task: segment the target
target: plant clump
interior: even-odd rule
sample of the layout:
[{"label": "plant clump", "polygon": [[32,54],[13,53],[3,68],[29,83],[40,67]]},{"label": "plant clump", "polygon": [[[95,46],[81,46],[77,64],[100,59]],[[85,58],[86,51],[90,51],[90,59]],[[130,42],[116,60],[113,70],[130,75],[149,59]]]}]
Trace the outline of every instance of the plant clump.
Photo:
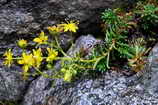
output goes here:
[{"label": "plant clump", "polygon": [[[147,33],[154,35],[155,32],[150,30],[150,26],[157,24],[158,14],[158,8],[157,1],[153,0],[148,0],[144,2],[138,2],[136,8],[126,11],[119,8],[113,9],[107,9],[101,14],[101,18],[104,24],[103,27],[103,31],[105,34],[104,41],[93,48],[91,53],[88,58],[84,58],[83,54],[78,53],[73,56],[69,56],[66,52],[64,52],[60,45],[58,41],[58,36],[62,33],[66,32],[72,35],[77,32],[79,21],[70,21],[52,26],[47,27],[50,37],[43,31],[37,37],[33,39],[34,44],[35,42],[34,48],[30,51],[26,50],[29,43],[26,40],[22,39],[17,42],[18,46],[23,49],[21,56],[15,56],[10,49],[4,53],[4,65],[7,65],[9,68],[15,61],[22,66],[23,71],[23,75],[26,79],[31,74],[30,69],[34,69],[38,73],[48,78],[50,77],[46,74],[41,71],[42,68],[53,69],[55,61],[60,60],[61,62],[61,70],[56,73],[51,77],[56,78],[63,78],[64,80],[69,82],[79,74],[85,74],[89,71],[103,72],[109,69],[113,66],[113,62],[123,59],[123,60],[128,62],[127,64],[131,67],[132,71],[137,72],[143,69],[146,62],[146,56],[151,48],[147,48],[147,44],[144,42],[145,38],[141,36],[134,38],[132,31],[143,33],[145,29]],[[46,48],[41,48],[41,45],[46,45]],[[45,66],[41,64],[47,64]],[[54,38],[50,40],[49,38]],[[132,40],[128,39],[132,38]],[[71,44],[73,45],[73,41]]]},{"label": "plant clump", "polygon": [[[18,46],[23,49],[21,56],[14,56],[10,49],[4,53],[4,64],[10,67],[14,62],[17,64],[22,66],[23,71],[22,75],[23,74],[24,79],[27,79],[28,76],[33,75],[39,74],[45,76],[45,77],[56,78],[62,78],[66,81],[70,82],[72,79],[74,77],[84,69],[96,69],[91,65],[89,64],[94,64],[100,57],[93,59],[85,59],[80,55],[82,54],[76,54],[73,56],[68,55],[66,52],[64,52],[60,45],[58,41],[58,35],[59,35],[64,32],[66,32],[72,35],[77,32],[79,23],[74,21],[70,21],[70,22],[63,23],[52,26],[47,27],[49,34],[52,36],[50,37],[43,31],[41,31],[37,37],[33,39],[34,44],[34,48],[28,51],[27,46],[29,46],[29,44],[26,40],[22,39],[17,41]],[[56,61],[59,60],[62,62],[61,65],[61,70],[53,75],[54,76],[50,76],[41,71],[42,68],[53,69],[54,65],[55,60]],[[35,74],[32,74],[30,69],[34,69],[35,70]],[[45,49],[41,47],[41,45],[46,45]],[[53,38],[54,39],[49,40],[49,38]],[[46,64],[46,66],[41,65],[43,64]],[[73,47],[73,42],[72,45]]]},{"label": "plant clump", "polygon": [[[4,53],[4,62],[3,64],[8,66],[9,68],[16,60],[16,64],[17,64],[21,65],[23,70],[23,74],[24,78],[28,78],[27,77],[32,74],[28,71],[31,69],[35,69],[38,73],[43,74],[40,70],[42,67],[42,63],[46,62],[48,67],[49,65],[49,68],[51,64],[53,68],[53,63],[54,61],[63,59],[62,55],[60,58],[58,55],[58,53],[62,53],[63,55],[67,55],[66,54],[61,48],[58,42],[57,36],[55,35],[59,35],[61,33],[66,32],[70,32],[71,34],[75,33],[78,29],[78,22],[72,21],[70,21],[70,22],[58,24],[47,28],[50,34],[54,37],[55,37],[55,43],[54,40],[51,40],[51,42],[48,41],[48,35],[43,31],[41,31],[37,37],[33,39],[34,44],[35,42],[34,48],[29,51],[28,52],[27,47],[29,44],[27,41],[27,40],[22,39],[17,41],[17,45],[24,50],[23,51],[21,55],[22,56],[17,56],[17,57],[12,53],[11,49],[10,49]],[[43,49],[42,49],[40,45],[46,45],[49,46]],[[46,54],[44,51],[42,50],[46,50]]]},{"label": "plant clump", "polygon": [[[149,39],[154,37],[153,33],[155,33],[156,32],[149,30],[150,25],[153,25],[157,23],[158,12],[158,8],[157,1],[151,0],[144,2],[138,2],[136,8],[126,11],[119,8],[113,9],[108,9],[103,12],[101,17],[104,23],[104,27],[103,32],[104,30],[105,36],[104,43],[102,47],[99,46],[99,50],[97,49],[98,52],[100,49],[100,55],[104,57],[97,62],[96,66],[98,66],[98,70],[102,70],[106,68],[109,69],[112,65],[113,67],[112,61],[116,61],[118,59],[127,59],[128,63],[128,64],[134,72],[138,72],[143,69],[146,62],[146,56],[150,49],[151,48],[147,48],[147,45],[144,40],[145,40],[144,36],[137,35],[139,36],[137,37],[131,36],[135,33],[132,32],[131,34],[131,30],[137,33],[141,33],[144,34],[143,32],[145,29],[147,34],[151,34]],[[131,41],[130,37],[131,38],[133,39]]]}]

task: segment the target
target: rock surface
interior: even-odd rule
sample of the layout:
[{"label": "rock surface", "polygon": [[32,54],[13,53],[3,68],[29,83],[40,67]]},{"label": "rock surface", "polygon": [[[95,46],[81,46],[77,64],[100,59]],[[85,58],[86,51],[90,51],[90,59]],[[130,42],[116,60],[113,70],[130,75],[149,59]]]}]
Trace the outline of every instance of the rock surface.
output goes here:
[{"label": "rock surface", "polygon": [[146,105],[144,104],[151,105],[156,105],[158,102],[158,98],[153,95],[146,93],[140,85],[132,86],[133,87],[129,87],[125,84],[127,83],[126,79],[127,78],[122,75],[115,72],[111,72],[105,74],[99,78],[93,79],[84,79],[75,83],[70,85],[66,84],[62,86],[58,86],[58,88],[54,88],[54,93],[53,91],[49,97],[48,95],[47,104],[44,105],[48,105],[57,105]]},{"label": "rock surface", "polygon": [[86,35],[88,36],[81,36],[77,39],[75,43],[67,52],[69,56],[74,57],[77,53],[81,53],[81,49],[83,53],[86,53],[82,55],[86,55],[90,53],[91,51],[95,46],[96,45],[97,45],[102,42],[100,41],[102,40],[94,38],[91,34]]},{"label": "rock surface", "polygon": [[143,75],[141,79],[141,81],[146,91],[150,92],[150,94],[153,94],[158,97],[158,80],[157,82],[158,76],[158,44],[156,44],[150,53],[148,59],[148,63],[146,68],[144,69],[146,69],[144,74]]},{"label": "rock surface", "polygon": [[35,88],[30,88],[30,89],[28,93],[30,93],[25,96],[25,100],[22,105],[145,105],[143,104],[152,105],[156,105],[158,104],[158,100],[155,96],[150,94],[147,92],[145,92],[141,85],[135,85],[130,87],[125,84],[127,84],[126,77],[125,77],[121,74],[119,74],[115,72],[109,72],[98,78],[94,79],[87,78],[81,79],[81,80],[74,83],[69,84],[64,83],[60,80],[55,80],[52,84],[49,79],[45,79],[41,77],[37,79],[36,83],[35,80],[31,86]]},{"label": "rock surface", "polygon": [[[91,28],[96,27],[96,25],[99,21],[100,17],[100,12],[109,7],[111,7],[115,4],[120,3],[127,3],[130,1],[126,0],[74,0],[76,1],[70,0],[35,0],[37,1],[31,0],[1,0],[0,3],[0,33],[8,34],[15,33],[23,34],[27,34],[36,30],[40,30],[41,27],[48,26],[65,20],[66,19],[70,19],[79,20],[81,24],[81,28]],[[90,29],[88,33],[91,33]]]},{"label": "rock surface", "polygon": [[20,69],[21,71],[20,67],[15,67],[15,66],[10,68],[6,68],[4,67],[0,68],[0,100],[15,101],[19,100],[25,93],[25,90],[28,84],[28,81],[30,80],[25,81],[22,77],[23,76],[19,73],[21,72]]}]

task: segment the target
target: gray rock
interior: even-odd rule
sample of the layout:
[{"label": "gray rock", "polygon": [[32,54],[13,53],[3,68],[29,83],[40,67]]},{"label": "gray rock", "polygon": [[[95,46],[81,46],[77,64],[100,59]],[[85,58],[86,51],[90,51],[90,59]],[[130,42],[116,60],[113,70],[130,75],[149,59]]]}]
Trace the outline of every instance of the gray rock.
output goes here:
[{"label": "gray rock", "polygon": [[8,2],[7,1],[7,0],[0,0],[0,6]]},{"label": "gray rock", "polygon": [[[157,97],[146,92],[145,92],[141,86],[141,84],[137,85],[130,86],[130,87],[125,84],[127,84],[126,77],[116,72],[108,72],[98,78],[93,79],[89,78],[80,78],[82,79],[73,83],[64,83],[60,80],[54,80],[52,87],[48,82],[50,81],[47,79],[43,79],[45,78],[40,77],[36,82],[34,81],[28,93],[30,93],[25,96],[25,100],[22,105],[145,105],[143,104],[152,105],[157,105],[158,101]],[[46,84],[46,85],[43,84],[47,83]]]},{"label": "gray rock", "polygon": [[20,70],[22,70],[18,67],[14,67],[8,68],[2,67],[4,68],[0,68],[0,100],[15,101],[20,100],[25,92],[26,88],[28,84],[28,81],[26,81],[23,79],[21,73],[20,75]]},{"label": "gray rock", "polygon": [[144,86],[145,90],[149,92],[151,93],[149,94],[155,94],[153,95],[158,96],[158,80],[157,82],[158,74],[158,44],[156,44],[153,48],[149,55],[148,59],[148,63],[145,69],[146,72],[143,74],[141,81]]},{"label": "gray rock", "polygon": [[82,54],[85,55],[89,54],[93,47],[94,49],[95,45],[99,44],[100,42],[101,44],[101,40],[97,39],[95,39],[92,35],[88,34],[87,36],[81,36],[76,40],[75,45],[74,45],[69,49],[67,53],[68,53],[69,56],[73,57],[78,53],[84,53],[86,54]]},{"label": "gray rock", "polygon": [[[70,19],[79,20],[81,24],[80,27],[87,30],[87,28],[92,29],[93,28],[97,29],[96,24],[100,23],[100,12],[109,7],[111,7],[115,4],[122,3],[129,3],[129,1],[127,0],[77,0],[73,1],[73,0],[35,0],[37,1],[31,0],[1,0],[0,3],[0,15],[1,13],[0,20],[0,32],[7,34],[13,33],[13,32],[21,34],[29,34],[27,33],[32,32],[35,30],[39,30],[41,26],[48,26],[65,20],[66,19]],[[93,32],[89,30],[89,33]]]},{"label": "gray rock", "polygon": [[11,33],[19,31],[19,32],[22,31],[24,32],[24,28],[23,30],[24,26],[23,28],[22,25],[25,25],[30,22],[30,24],[33,20],[33,18],[31,14],[27,12],[23,11],[19,9],[20,10],[16,9],[1,9],[0,12],[1,16],[0,17],[0,32],[3,32],[5,34],[11,34]]},{"label": "gray rock", "polygon": [[[42,105],[43,102],[44,104],[46,100],[50,94],[54,89],[52,87],[53,80],[51,79],[46,78],[42,76],[40,76],[40,77],[33,81],[30,85],[28,91],[27,91],[25,96],[24,98],[23,105]],[[49,70],[47,73],[50,74],[51,74]]]},{"label": "gray rock", "polygon": [[64,33],[60,35],[58,39],[60,45],[63,50],[66,51],[70,48],[71,44],[72,41],[73,43],[74,38],[75,37],[68,34]]}]

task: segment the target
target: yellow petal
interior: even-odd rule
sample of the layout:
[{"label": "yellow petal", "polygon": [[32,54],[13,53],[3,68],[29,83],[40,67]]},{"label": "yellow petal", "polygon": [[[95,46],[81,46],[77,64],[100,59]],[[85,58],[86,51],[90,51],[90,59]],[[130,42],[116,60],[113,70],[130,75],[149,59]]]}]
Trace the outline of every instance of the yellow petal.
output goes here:
[{"label": "yellow petal", "polygon": [[24,64],[24,61],[23,60],[19,60],[18,63],[19,64]]},{"label": "yellow petal", "polygon": [[28,65],[24,65],[23,67],[24,73],[27,73],[29,68]]},{"label": "yellow petal", "polygon": [[45,36],[45,33],[42,31],[41,30],[40,36]]},{"label": "yellow petal", "polygon": [[70,71],[67,71],[64,76],[64,80],[68,82],[70,82],[72,77],[72,75]]},{"label": "yellow petal", "polygon": [[32,41],[39,43],[43,42],[42,41],[40,38],[36,38]]}]

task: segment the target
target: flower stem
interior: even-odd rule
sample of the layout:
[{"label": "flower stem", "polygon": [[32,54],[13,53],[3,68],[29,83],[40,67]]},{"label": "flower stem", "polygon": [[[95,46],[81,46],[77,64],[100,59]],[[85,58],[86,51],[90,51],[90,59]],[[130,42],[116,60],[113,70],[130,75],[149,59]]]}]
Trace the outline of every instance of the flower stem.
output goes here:
[{"label": "flower stem", "polygon": [[58,48],[60,51],[64,56],[69,57],[62,49],[59,44],[57,37],[55,35],[55,40]]}]

